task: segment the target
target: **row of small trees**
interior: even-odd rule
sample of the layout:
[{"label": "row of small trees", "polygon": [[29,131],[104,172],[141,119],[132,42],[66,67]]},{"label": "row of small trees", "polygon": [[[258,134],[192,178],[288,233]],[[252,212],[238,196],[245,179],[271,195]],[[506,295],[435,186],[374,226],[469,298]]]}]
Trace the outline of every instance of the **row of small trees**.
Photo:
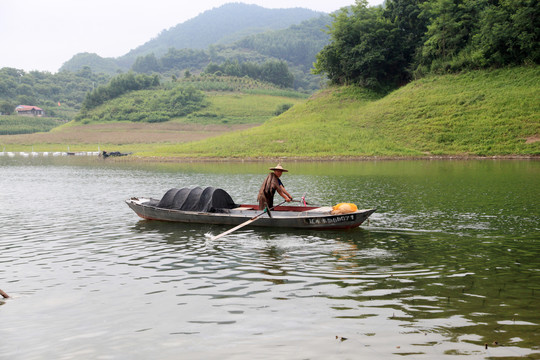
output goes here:
[{"label": "row of small trees", "polygon": [[537,0],[386,0],[385,7],[367,7],[367,0],[357,0],[355,6],[344,8],[335,14],[330,30],[331,42],[318,54],[314,72],[327,75],[333,84],[347,84],[352,83],[374,88],[400,85],[415,77],[431,73],[443,73],[490,67],[497,67],[540,62],[540,7]]},{"label": "row of small trees", "polygon": [[181,49],[170,48],[168,52],[158,59],[153,52],[149,54],[137,57],[137,58],[131,68],[134,72],[150,74],[153,73],[162,73],[173,70],[194,69],[200,68],[202,64],[207,65],[210,61],[210,56],[205,50]]},{"label": "row of small trees", "polygon": [[107,101],[111,100],[131,91],[148,89],[157,87],[161,84],[158,75],[135,74],[131,72],[126,74],[121,74],[111,79],[111,81],[106,85],[101,86],[88,93],[82,104],[82,110],[89,110],[101,105]]},{"label": "row of small trees", "polygon": [[153,53],[143,56],[138,57],[132,67],[133,71],[146,74],[169,71],[174,69],[201,68],[201,64],[207,64],[204,69],[204,73],[209,74],[218,74],[241,77],[247,76],[253,79],[268,82],[282,87],[289,88],[293,87],[294,81],[294,77],[285,61],[269,60],[261,64],[249,61],[243,62],[229,60],[223,61],[219,64],[211,61],[211,56],[203,50],[181,49],[171,49],[162,57],[158,59]]},{"label": "row of small trees", "polygon": [[294,82],[294,78],[287,65],[284,61],[269,60],[263,64],[259,64],[252,62],[239,63],[238,61],[227,61],[220,65],[211,63],[205,68],[204,73],[208,74],[241,77],[247,76],[253,79],[274,84],[280,87],[287,88],[291,88]]},{"label": "row of small trees", "polygon": [[168,121],[176,117],[182,117],[204,108],[208,104],[204,93],[192,87],[186,86],[178,86],[166,89],[162,87],[154,89],[135,91],[125,96],[119,96],[109,100],[100,106],[90,110],[83,109],[74,120],[83,122],[92,121],[116,121],[120,120],[124,121],[141,122],[161,122]]}]

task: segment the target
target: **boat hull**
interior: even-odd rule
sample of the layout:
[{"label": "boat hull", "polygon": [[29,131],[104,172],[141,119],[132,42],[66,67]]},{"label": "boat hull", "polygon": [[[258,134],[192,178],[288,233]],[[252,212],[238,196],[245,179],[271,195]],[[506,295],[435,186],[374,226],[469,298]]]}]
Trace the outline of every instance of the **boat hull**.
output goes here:
[{"label": "boat hull", "polygon": [[[347,229],[359,227],[376,209],[360,210],[346,214],[332,215],[330,207],[277,207],[271,211],[272,217],[265,214],[259,217],[248,226],[289,228],[308,229]],[[219,213],[195,212],[160,208],[155,206],[155,200],[142,198],[134,198],[126,200],[127,205],[141,218],[149,220],[156,220],[172,222],[193,223],[223,225],[238,225],[261,213],[256,206],[246,205],[233,209],[226,213]]]}]

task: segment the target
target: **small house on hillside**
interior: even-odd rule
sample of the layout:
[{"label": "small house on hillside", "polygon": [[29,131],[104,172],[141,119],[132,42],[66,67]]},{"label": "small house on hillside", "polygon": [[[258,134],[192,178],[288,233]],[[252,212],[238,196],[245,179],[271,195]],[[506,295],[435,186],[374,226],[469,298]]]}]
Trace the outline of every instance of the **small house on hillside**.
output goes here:
[{"label": "small house on hillside", "polygon": [[40,117],[45,115],[44,110],[38,107],[34,106],[22,105],[20,105],[15,108],[15,112],[19,115],[28,116],[36,116]]}]

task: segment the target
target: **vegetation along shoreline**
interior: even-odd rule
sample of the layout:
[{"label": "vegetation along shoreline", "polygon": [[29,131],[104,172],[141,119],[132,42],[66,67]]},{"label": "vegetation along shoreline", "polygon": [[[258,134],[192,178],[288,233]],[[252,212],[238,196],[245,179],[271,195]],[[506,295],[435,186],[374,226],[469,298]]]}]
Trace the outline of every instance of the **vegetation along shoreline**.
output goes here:
[{"label": "vegetation along shoreline", "polygon": [[459,155],[419,156],[364,156],[342,157],[280,157],[273,157],[263,158],[259,157],[251,158],[242,158],[206,157],[202,158],[188,157],[142,157],[134,155],[110,158],[106,161],[122,162],[175,163],[191,162],[192,163],[216,162],[225,163],[229,162],[233,163],[244,162],[267,162],[272,163],[277,161],[288,162],[353,162],[376,161],[409,161],[414,160],[423,161],[446,160],[450,161],[455,160],[517,160],[529,160],[540,161],[540,155],[504,155],[482,156]]}]

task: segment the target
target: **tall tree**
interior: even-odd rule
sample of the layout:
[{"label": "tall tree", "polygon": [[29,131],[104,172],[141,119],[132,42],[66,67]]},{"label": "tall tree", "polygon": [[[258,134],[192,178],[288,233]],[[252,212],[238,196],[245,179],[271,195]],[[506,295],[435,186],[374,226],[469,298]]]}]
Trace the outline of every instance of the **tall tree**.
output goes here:
[{"label": "tall tree", "polygon": [[367,0],[357,0],[355,5],[348,8],[344,8],[334,15],[334,21],[329,30],[331,41],[317,56],[317,60],[314,65],[314,74],[326,74],[331,82],[335,84],[357,84],[368,87],[376,88],[399,84],[405,76],[407,61],[402,48],[402,36],[398,27],[390,19],[383,17],[383,9],[379,7],[367,7]]},{"label": "tall tree", "polygon": [[138,73],[144,73],[149,74],[153,72],[159,72],[160,69],[158,61],[154,53],[152,53],[147,55],[138,57],[132,67],[132,70]]},{"label": "tall tree", "polygon": [[473,61],[479,66],[485,66],[519,64],[525,61],[536,63],[540,62],[540,7],[537,0],[502,0],[498,3],[487,3],[481,12],[479,18],[479,30],[473,35],[472,45],[475,52]]},{"label": "tall tree", "polygon": [[452,65],[452,59],[457,58],[460,53],[466,50],[474,33],[477,31],[479,14],[484,4],[487,0],[431,0],[423,4],[423,17],[429,21],[419,63],[428,67],[428,71],[440,71],[457,70],[455,65]]},{"label": "tall tree", "polygon": [[269,61],[262,65],[261,80],[273,83],[284,88],[292,88],[294,81],[294,77],[290,71],[287,65],[284,61]]},{"label": "tall tree", "polygon": [[421,16],[422,10],[422,6],[427,0],[386,0],[383,16],[388,19],[398,28],[401,46],[402,56],[407,68],[407,72],[403,74],[402,83],[410,79],[414,70],[413,65],[422,46],[424,36],[427,29],[427,19]]}]

